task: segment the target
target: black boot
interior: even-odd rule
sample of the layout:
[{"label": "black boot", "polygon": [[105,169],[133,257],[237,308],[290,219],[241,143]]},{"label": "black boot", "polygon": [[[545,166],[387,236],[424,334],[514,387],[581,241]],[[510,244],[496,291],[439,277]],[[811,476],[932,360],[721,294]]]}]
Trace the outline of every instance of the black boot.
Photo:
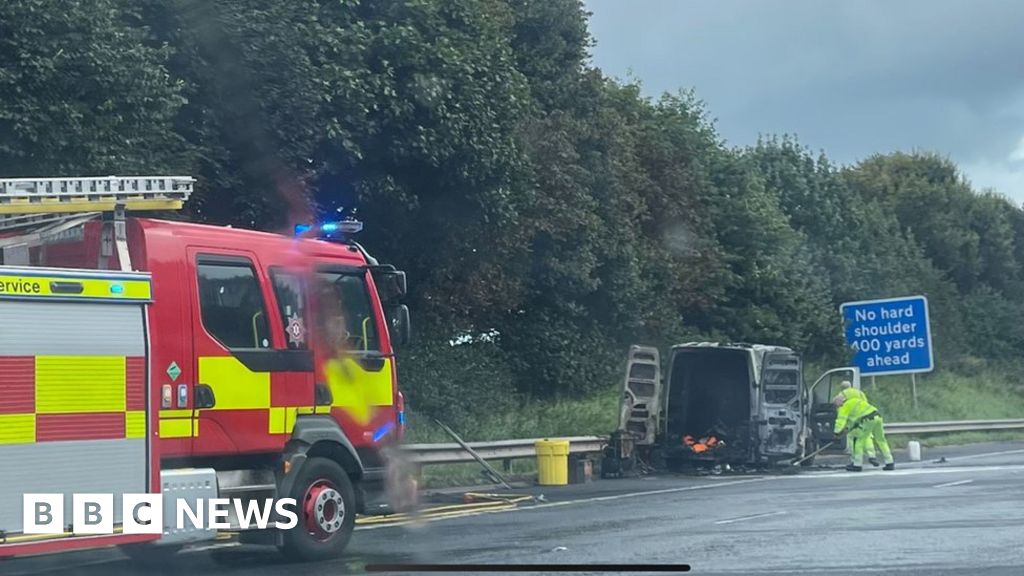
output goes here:
[{"label": "black boot", "polygon": [[846,466],[845,470],[853,472],[860,472],[864,469],[860,466],[859,466],[852,464],[850,464]]},{"label": "black boot", "polygon": [[891,471],[896,469],[894,463],[887,463],[883,468],[883,470],[887,471]]},{"label": "black boot", "polygon": [[881,465],[881,464],[877,458],[873,457],[872,457],[868,459],[870,464],[874,467],[877,467]]}]

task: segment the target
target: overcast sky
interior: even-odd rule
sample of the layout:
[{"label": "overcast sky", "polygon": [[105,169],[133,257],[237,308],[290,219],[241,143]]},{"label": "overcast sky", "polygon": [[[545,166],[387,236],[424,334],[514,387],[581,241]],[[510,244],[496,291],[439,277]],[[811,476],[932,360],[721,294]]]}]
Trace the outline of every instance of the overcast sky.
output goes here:
[{"label": "overcast sky", "polygon": [[721,134],[733,145],[751,144],[762,133],[792,133],[813,150],[823,149],[832,160],[849,164],[877,152],[920,149],[939,152],[955,160],[977,188],[989,187],[1024,202],[1024,2],[1016,0],[789,0],[772,2],[753,0],[584,0],[592,14],[593,62],[611,76],[640,79],[648,96],[690,87],[707,103]]}]

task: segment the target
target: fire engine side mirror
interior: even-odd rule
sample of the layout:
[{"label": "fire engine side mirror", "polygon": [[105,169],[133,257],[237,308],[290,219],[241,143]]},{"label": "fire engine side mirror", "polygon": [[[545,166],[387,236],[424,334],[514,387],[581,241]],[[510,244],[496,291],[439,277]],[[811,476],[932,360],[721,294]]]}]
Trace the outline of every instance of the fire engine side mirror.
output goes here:
[{"label": "fire engine side mirror", "polygon": [[388,286],[389,290],[388,294],[390,298],[395,299],[403,297],[407,294],[407,281],[405,272],[396,270],[387,274],[386,277],[386,285]]},{"label": "fire engine side mirror", "polygon": [[403,304],[393,307],[389,312],[389,329],[392,339],[392,346],[399,347],[408,344],[411,340],[411,323],[409,310],[407,306]]},{"label": "fire engine side mirror", "polygon": [[399,299],[403,297],[407,294],[407,283],[405,271],[396,270],[390,265],[376,267],[371,268],[376,286],[382,300],[386,301]]}]

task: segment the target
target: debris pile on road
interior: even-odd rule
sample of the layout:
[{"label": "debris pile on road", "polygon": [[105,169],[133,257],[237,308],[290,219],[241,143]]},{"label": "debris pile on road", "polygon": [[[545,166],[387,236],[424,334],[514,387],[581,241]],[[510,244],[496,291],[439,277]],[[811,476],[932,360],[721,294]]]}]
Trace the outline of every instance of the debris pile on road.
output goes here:
[{"label": "debris pile on road", "polygon": [[535,496],[527,494],[495,494],[487,493],[467,492],[463,494],[463,503],[468,504],[476,502],[493,502],[509,504],[516,504],[536,500]]},{"label": "debris pile on road", "polygon": [[705,436],[696,441],[691,435],[684,435],[681,440],[682,444],[690,449],[694,454],[702,454],[723,448],[726,444],[723,440],[719,440],[716,436],[712,435]]},{"label": "debris pile on road", "polygon": [[414,510],[383,515],[367,516],[359,516],[356,520],[356,525],[386,524],[391,525],[401,525],[418,522],[461,516],[466,516],[489,512],[512,509],[527,503],[543,501],[543,496],[536,497],[528,494],[491,494],[468,492],[461,496],[461,503],[441,504],[435,506],[420,508]]}]

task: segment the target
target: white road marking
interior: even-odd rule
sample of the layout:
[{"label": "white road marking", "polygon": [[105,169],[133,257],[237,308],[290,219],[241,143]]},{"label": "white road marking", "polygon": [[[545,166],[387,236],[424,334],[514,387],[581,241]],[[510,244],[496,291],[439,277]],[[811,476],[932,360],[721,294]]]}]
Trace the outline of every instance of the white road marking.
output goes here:
[{"label": "white road marking", "polygon": [[750,520],[787,514],[787,511],[777,511],[773,512],[759,514],[740,517],[722,520],[714,522],[717,525],[730,524]]},{"label": "white road marking", "polygon": [[240,542],[234,541],[229,542],[222,542],[199,546],[188,547],[179,552],[181,554],[188,554],[202,552],[206,552],[212,550],[217,550],[243,546]]},{"label": "white road marking", "polygon": [[957,486],[971,483],[974,481],[971,479],[964,480],[951,482],[950,482],[933,486],[935,488],[940,488]]},{"label": "white road marking", "polygon": [[1018,449],[1014,450],[1009,450],[985,453],[967,455],[965,456],[947,457],[947,461],[955,461],[988,457],[993,456],[1024,453],[1024,449]]},{"label": "white road marking", "polygon": [[909,476],[929,474],[944,474],[978,472],[991,472],[1024,470],[1024,465],[1012,465],[1000,466],[992,465],[990,466],[969,466],[934,468],[902,468],[892,471],[884,471],[880,470],[860,472],[824,472],[782,477],[786,479],[816,479],[857,478],[855,477],[876,478],[880,476]]},{"label": "white road marking", "polygon": [[[772,568],[756,568],[756,574],[839,574],[882,574],[903,573],[908,570],[916,574],[920,570],[920,566],[911,564],[907,565],[896,564],[885,567],[862,567],[858,566],[842,567]],[[707,574],[750,574],[755,572],[750,569],[743,569],[737,570],[728,569],[724,570],[711,570]]]},{"label": "white road marking", "polygon": [[714,483],[646,491],[628,493],[549,503],[536,506],[532,506],[524,509],[530,509],[579,503],[596,502],[615,500],[644,496],[674,493],[708,489],[759,482],[770,479],[766,477],[755,477],[749,479],[730,481],[722,481]]}]

